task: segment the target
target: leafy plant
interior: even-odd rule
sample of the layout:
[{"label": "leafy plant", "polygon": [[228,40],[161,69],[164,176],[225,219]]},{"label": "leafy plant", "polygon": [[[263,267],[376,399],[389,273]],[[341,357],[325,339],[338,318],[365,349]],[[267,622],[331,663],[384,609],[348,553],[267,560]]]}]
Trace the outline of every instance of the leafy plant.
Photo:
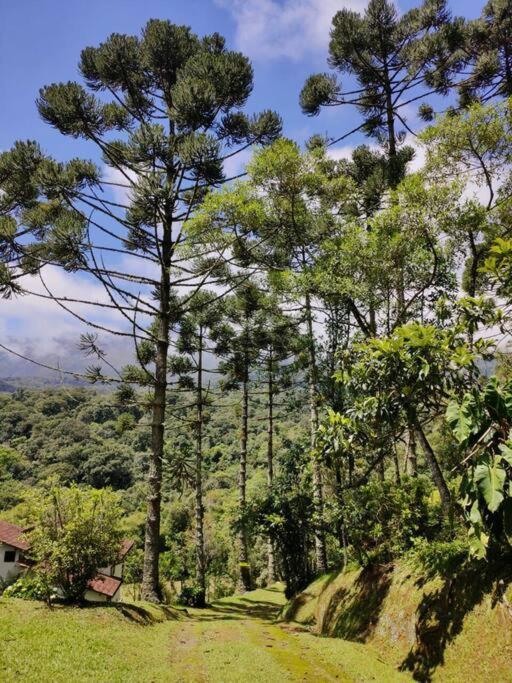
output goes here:
[{"label": "leafy plant", "polygon": [[178,597],[178,604],[191,607],[204,607],[204,590],[199,586],[189,585],[191,586],[184,586],[181,592]]},{"label": "leafy plant", "polygon": [[53,591],[46,581],[44,576],[37,574],[29,574],[19,578],[8,586],[3,593],[4,597],[25,599],[30,600],[44,600],[48,601]]},{"label": "leafy plant", "polygon": [[29,516],[32,528],[28,535],[31,557],[35,563],[34,571],[39,581],[60,591],[68,601],[81,602],[88,582],[94,577],[99,568],[113,564],[117,561],[122,538],[120,529],[121,515],[118,497],[109,490],[81,489],[73,485],[69,488],[55,487],[48,493],[38,492],[31,499]]},{"label": "leafy plant", "polygon": [[495,378],[490,378],[483,390],[475,389],[465,394],[460,402],[453,401],[447,406],[446,417],[460,448],[462,477],[460,485],[460,500],[467,521],[472,555],[481,558],[485,556],[490,545],[495,541],[512,545],[512,382],[502,384]]}]

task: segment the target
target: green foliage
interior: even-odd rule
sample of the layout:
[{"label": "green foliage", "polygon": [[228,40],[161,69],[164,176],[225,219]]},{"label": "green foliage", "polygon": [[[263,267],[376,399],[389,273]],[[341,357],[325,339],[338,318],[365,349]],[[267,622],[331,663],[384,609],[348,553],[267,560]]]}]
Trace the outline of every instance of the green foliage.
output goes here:
[{"label": "green foliage", "polygon": [[48,585],[46,580],[46,576],[38,574],[32,574],[30,573],[19,578],[5,589],[3,593],[3,597],[15,598],[19,598],[27,600],[49,600],[53,593],[52,586]]},{"label": "green foliage", "polygon": [[345,493],[340,511],[350,535],[350,540],[356,557],[363,565],[390,562],[412,548],[417,538],[433,539],[440,530],[439,513],[437,507],[431,501],[432,486],[427,478],[407,478],[400,484],[390,481],[374,481]]},{"label": "green foliage", "polygon": [[[289,596],[304,586],[312,574],[313,547],[321,568],[325,534],[333,561],[355,552],[364,564],[390,561],[411,549],[428,566],[450,567],[461,549],[449,543],[425,472],[429,470],[446,517],[452,514],[454,440],[460,445],[461,498],[474,553],[483,558],[487,547],[512,540],[512,459],[510,386],[482,379],[479,364],[496,350],[477,333],[507,323],[492,299],[479,296],[490,283],[501,298],[512,299],[511,187],[512,100],[484,105],[473,100],[511,94],[508,3],[491,0],[478,21],[452,20],[443,0],[428,0],[401,15],[390,0],[370,0],[362,14],[343,8],[332,19],[328,66],[356,81],[349,91],[332,73],[315,74],[307,80],[300,97],[303,112],[316,116],[324,106],[355,105],[363,120],[358,129],[378,140],[379,150],[361,144],[348,159],[335,160],[328,150],[333,138],[313,135],[304,152],[296,142],[280,137],[281,119],[269,110],[250,116],[243,112],[253,88],[253,69],[245,55],[228,50],[221,35],[196,36],[189,28],[158,19],[148,21],[138,37],[114,33],[101,44],[81,51],[80,82],[54,83],[40,89],[37,105],[41,118],[64,135],[94,144],[127,193],[118,203],[102,197],[111,184],[98,165],[77,157],[60,164],[32,141],[18,142],[0,155],[0,292],[5,298],[22,293],[23,276],[37,274],[45,263],[95,276],[107,289],[111,306],[131,322],[137,360],[116,374],[117,392],[107,399],[77,389],[0,396],[0,504],[15,518],[33,517],[31,539],[40,577],[76,601],[98,566],[114,560],[121,516],[141,542],[145,496],[147,513],[144,592],[156,600],[158,569],[165,580],[198,581],[182,592],[185,603],[202,604],[206,589],[225,591],[235,577],[264,579],[262,547],[270,538]],[[409,130],[402,108],[432,93],[445,95],[456,84],[465,110],[441,116],[420,136],[428,151],[423,172],[406,175],[415,151],[404,143]],[[94,333],[82,334],[79,349],[95,359],[84,375],[93,383],[107,382],[110,364]],[[228,184],[224,160],[253,145],[258,145],[244,180]],[[104,260],[110,251],[157,264],[156,273],[122,272]],[[488,191],[488,202],[465,196],[470,177]],[[141,554],[135,553],[126,572],[135,583],[141,579]],[[309,386],[310,440],[305,436],[305,381]],[[221,362],[217,371],[203,366],[203,353],[214,353]],[[420,110],[424,119],[434,120],[433,105],[426,101]],[[119,245],[95,246],[98,231]],[[70,489],[56,488],[45,498],[47,477]],[[402,454],[416,476],[403,478]],[[447,405],[446,420],[454,432],[449,439],[441,417]],[[327,417],[318,430],[318,413],[325,404]],[[106,486],[124,491],[121,503]],[[438,543],[430,557],[424,543]],[[239,531],[239,555],[232,539]],[[453,302],[461,288],[468,296]],[[234,403],[228,410],[218,395]]]},{"label": "green foliage", "polygon": [[482,390],[476,389],[465,394],[462,400],[452,402],[447,409],[446,418],[458,442],[461,461],[462,479],[460,485],[460,498],[467,522],[472,554],[479,558],[485,557],[488,548],[500,544],[510,545],[512,541],[512,501],[511,497],[512,471],[512,444],[509,439],[512,426],[512,387],[510,383],[500,384],[496,378],[490,378]]},{"label": "green foliage", "polygon": [[333,16],[329,47],[329,66],[340,73],[355,77],[357,88],[345,87],[331,74],[316,74],[307,79],[300,96],[300,103],[304,112],[315,116],[323,106],[340,106],[349,104],[357,106],[363,120],[361,128],[385,146],[388,157],[385,165],[386,179],[392,188],[403,178],[406,164],[412,158],[412,150],[408,148],[398,149],[406,134],[397,127],[405,122],[401,108],[410,102],[406,94],[411,86],[410,74],[414,73],[414,79],[418,100],[424,95],[426,86],[431,91],[444,92],[450,81],[451,71],[457,67],[460,57],[452,41],[450,45],[446,37],[455,35],[449,28],[449,16],[443,3],[423,2],[420,6],[400,15],[393,3],[386,0],[370,0],[363,14],[343,8]]},{"label": "green foliage", "polygon": [[27,535],[30,546],[30,555],[35,563],[34,571],[37,577],[47,585],[60,590],[65,598],[71,601],[81,601],[89,580],[93,578],[100,567],[115,564],[121,544],[121,512],[117,496],[107,490],[81,489],[75,486],[69,488],[53,488],[47,493],[42,492],[34,493],[29,505],[29,515],[30,531]]},{"label": "green foliage", "polygon": [[124,571],[123,578],[125,583],[130,584],[137,584],[142,581],[143,569],[143,551],[139,548],[133,548],[127,556],[124,562]]},{"label": "green foliage", "polygon": [[309,558],[309,553],[312,546],[314,515],[311,485],[311,481],[302,474],[307,462],[307,451],[296,447],[290,451],[282,462],[282,469],[274,481],[272,489],[266,496],[258,495],[253,501],[248,514],[253,523],[274,541],[278,564],[283,578],[286,583],[286,596],[291,597],[305,587],[312,577],[312,570]]},{"label": "green foliage", "polygon": [[434,539],[430,539],[423,537],[413,538],[413,544],[408,554],[408,558],[414,568],[424,574],[427,580],[439,576],[444,577],[454,575],[456,571],[460,570],[468,559],[469,555],[469,548],[467,539],[456,538],[452,540]]},{"label": "green foliage", "polygon": [[179,595],[177,600],[178,604],[191,607],[204,607],[204,592],[201,587],[197,586],[189,585],[183,587]]}]

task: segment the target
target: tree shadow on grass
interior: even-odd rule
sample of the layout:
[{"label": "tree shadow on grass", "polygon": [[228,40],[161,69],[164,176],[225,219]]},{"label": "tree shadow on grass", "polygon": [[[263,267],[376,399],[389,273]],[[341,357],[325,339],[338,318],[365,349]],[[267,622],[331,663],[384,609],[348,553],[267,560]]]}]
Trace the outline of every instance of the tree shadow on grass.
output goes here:
[{"label": "tree shadow on grass", "polygon": [[[351,589],[341,585],[331,597],[326,611],[323,616],[322,623],[322,631],[330,635],[352,641],[365,642],[374,630],[379,620],[383,605],[391,584],[393,568],[391,565],[375,565],[362,570]],[[339,609],[341,603],[343,603],[343,609]]]},{"label": "tree shadow on grass", "polygon": [[286,621],[295,621],[295,620],[299,613],[301,608],[306,605],[312,600],[319,598],[322,593],[339,574],[333,571],[322,584],[320,592],[317,593],[308,591],[307,589],[295,595],[289,603],[284,606],[283,617]]},{"label": "tree shadow on grass", "polygon": [[415,680],[427,682],[432,680],[433,675],[437,668],[444,663],[444,654],[447,647],[462,631],[466,615],[483,600],[486,595],[491,595],[493,607],[500,602],[512,578],[509,565],[490,566],[483,562],[478,562],[463,568],[458,572],[444,577],[442,587],[424,595],[416,611],[416,641],[401,666],[401,670],[410,672]]},{"label": "tree shadow on grass", "polygon": [[258,601],[245,598],[237,598],[236,602],[221,601],[223,603],[217,603],[213,605],[212,609],[222,614],[228,613],[241,615],[241,617],[248,616],[271,621],[276,617],[280,610],[280,606],[270,601]]},{"label": "tree shadow on grass", "polygon": [[111,609],[119,612],[122,616],[131,621],[140,625],[146,626],[168,620],[176,620],[180,619],[182,614],[187,614],[187,611],[179,611],[162,604],[156,605],[153,609],[140,604],[117,602],[88,602],[83,607],[90,610],[99,609]]},{"label": "tree shadow on grass", "polygon": [[278,614],[281,608],[272,601],[254,600],[250,598],[237,597],[236,601],[232,601],[224,600],[214,603],[204,611],[196,611],[193,618],[198,621],[233,620],[248,618],[254,618],[266,621],[273,621]]}]

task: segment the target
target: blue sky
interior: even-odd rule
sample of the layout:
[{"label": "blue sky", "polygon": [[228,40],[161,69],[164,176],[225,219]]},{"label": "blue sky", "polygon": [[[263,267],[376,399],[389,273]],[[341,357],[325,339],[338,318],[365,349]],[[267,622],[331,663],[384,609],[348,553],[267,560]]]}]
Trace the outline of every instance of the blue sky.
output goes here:
[{"label": "blue sky", "polygon": [[[95,45],[113,32],[137,34],[149,17],[168,18],[176,23],[188,24],[199,34],[217,31],[226,36],[229,45],[245,52],[252,60],[255,71],[255,88],[249,106],[256,110],[268,107],[278,110],[284,118],[286,134],[301,141],[313,132],[328,132],[333,135],[351,127],[357,116],[354,112],[337,110],[313,119],[303,116],[298,105],[298,94],[306,77],[313,72],[325,69],[330,19],[336,10],[346,5],[361,11],[366,3],[362,0],[24,0],[20,2],[2,2],[0,29],[0,90],[3,94],[1,111],[0,149],[7,149],[17,138],[36,138],[50,152],[57,156],[71,154],[70,143],[39,120],[34,103],[39,88],[51,82],[73,80],[78,77],[76,66],[81,48],[90,45]],[[450,6],[455,14],[477,14],[483,1],[452,0]],[[398,7],[403,11],[417,4],[410,0],[400,0]],[[76,141],[72,145],[76,154]]]},{"label": "blue sky", "polygon": [[[60,159],[76,156],[94,157],[94,150],[87,143],[64,138],[40,120],[34,103],[39,87],[54,82],[79,79],[76,67],[81,49],[89,45],[96,45],[113,32],[137,34],[149,18],[167,18],[176,23],[187,24],[198,34],[219,32],[227,38],[228,46],[242,51],[251,58],[255,72],[255,87],[249,103],[249,110],[275,109],[282,115],[285,135],[302,142],[314,133],[327,133],[335,138],[360,123],[356,111],[332,109],[315,118],[308,118],[301,113],[298,103],[299,92],[307,75],[325,70],[329,27],[333,14],[344,6],[363,11],[367,0],[23,0],[19,2],[2,0],[0,17],[0,90],[3,95],[0,113],[0,150],[7,150],[16,139],[37,139],[45,151]],[[11,302],[0,301],[0,338],[35,355],[67,356],[78,335],[75,320],[49,302],[25,297]],[[95,284],[53,272],[48,276],[58,292],[81,292],[87,286],[89,296],[100,296]],[[450,7],[455,15],[476,16],[485,0],[451,0]],[[12,364],[0,355],[0,376],[20,372]],[[354,137],[345,143],[338,153],[343,154],[363,139]],[[398,0],[399,11],[404,11],[415,5],[414,0]]]}]

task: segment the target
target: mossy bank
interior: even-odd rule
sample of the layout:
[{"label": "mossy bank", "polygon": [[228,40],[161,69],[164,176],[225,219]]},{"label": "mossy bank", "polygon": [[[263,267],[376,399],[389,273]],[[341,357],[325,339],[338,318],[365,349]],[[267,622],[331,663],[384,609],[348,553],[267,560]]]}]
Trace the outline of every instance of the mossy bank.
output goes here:
[{"label": "mossy bank", "polygon": [[466,681],[479,682],[512,680],[512,572],[509,566],[494,567],[481,563],[461,568],[458,572],[443,576],[431,576],[413,570],[405,563],[323,575],[289,603],[282,613],[283,619],[307,625],[318,634],[367,644],[383,660],[420,681]]}]

